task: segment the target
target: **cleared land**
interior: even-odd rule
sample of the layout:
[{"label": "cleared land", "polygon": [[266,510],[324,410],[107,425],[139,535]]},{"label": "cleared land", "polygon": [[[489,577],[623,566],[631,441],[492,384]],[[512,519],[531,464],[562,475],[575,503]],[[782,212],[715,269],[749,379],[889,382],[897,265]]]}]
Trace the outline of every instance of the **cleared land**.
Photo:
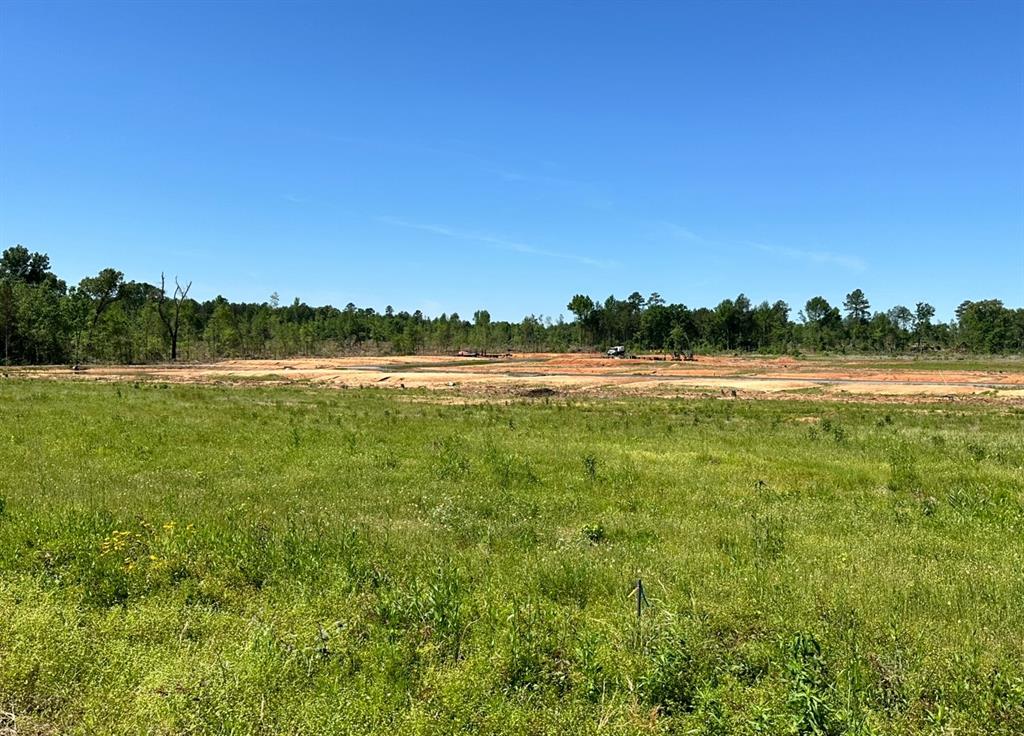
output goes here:
[{"label": "cleared land", "polygon": [[[156,381],[102,382],[11,379],[0,381],[0,722],[20,734],[351,733],[1021,734],[1024,724],[1024,410],[1009,399],[888,405],[850,401],[737,401],[709,398],[589,398],[585,394],[456,403],[439,391],[324,390],[310,386],[218,386],[171,383],[164,375],[219,382],[190,368],[147,371]],[[448,364],[450,376],[507,372],[508,364]],[[407,361],[387,361],[397,375],[419,377]],[[647,602],[636,616],[636,578],[644,580]],[[613,376],[644,365],[597,363]],[[700,362],[671,370],[705,371]]]},{"label": "cleared land", "polygon": [[149,366],[92,366],[77,373],[64,368],[18,369],[13,375],[62,378],[71,377],[99,380],[151,380],[175,382],[298,382],[345,388],[422,388],[462,395],[518,396],[541,388],[576,396],[669,396],[710,391],[742,394],[746,398],[770,397],[781,398],[813,392],[818,398],[838,400],[851,398],[902,401],[946,399],[991,399],[1024,404],[1024,360],[992,359],[984,362],[911,360],[762,358],[701,356],[692,362],[650,359],[610,359],[594,355],[528,354],[498,359],[470,359],[447,356],[424,356],[270,360],[229,360],[215,363]]}]

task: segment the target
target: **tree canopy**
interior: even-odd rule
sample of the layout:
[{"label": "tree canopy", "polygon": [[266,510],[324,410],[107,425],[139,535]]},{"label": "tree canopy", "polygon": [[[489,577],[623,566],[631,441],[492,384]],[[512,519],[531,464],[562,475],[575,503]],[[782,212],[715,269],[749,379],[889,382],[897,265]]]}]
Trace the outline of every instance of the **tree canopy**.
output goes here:
[{"label": "tree canopy", "polygon": [[934,323],[935,308],[923,301],[872,312],[867,295],[859,288],[846,295],[841,310],[819,294],[808,299],[792,321],[790,305],[783,301],[753,303],[744,293],[707,307],[667,302],[657,291],[646,298],[635,290],[622,300],[611,295],[602,300],[578,292],[566,304],[571,320],[531,313],[518,322],[493,319],[486,307],[476,309],[470,322],[453,313],[433,317],[388,307],[382,312],[348,303],[343,307],[307,305],[299,299],[282,305],[276,292],[264,303],[236,303],[222,296],[201,302],[189,297],[188,281],[174,279],[173,284],[126,281],[121,271],[107,267],[70,288],[52,272],[48,256],[17,245],[0,255],[0,335],[5,363],[65,363],[85,361],[136,363],[173,359],[202,360],[226,357],[273,357],[341,354],[351,352],[488,351],[587,350],[622,344],[634,351],[755,351],[771,353],[821,351],[894,352],[944,349],[984,353],[1024,352],[1024,309],[1007,307],[997,299],[962,302],[950,323]]}]

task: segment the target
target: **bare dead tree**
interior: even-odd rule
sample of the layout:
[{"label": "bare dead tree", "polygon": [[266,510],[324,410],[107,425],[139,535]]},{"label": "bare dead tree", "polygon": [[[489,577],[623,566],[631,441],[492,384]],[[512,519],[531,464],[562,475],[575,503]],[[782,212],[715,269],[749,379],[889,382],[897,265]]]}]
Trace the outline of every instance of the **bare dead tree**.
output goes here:
[{"label": "bare dead tree", "polygon": [[156,295],[157,305],[157,310],[171,343],[171,362],[177,361],[178,336],[179,336],[181,308],[192,285],[191,281],[183,288],[175,277],[175,289],[170,300],[166,297],[165,280],[164,274],[161,272],[161,287]]}]

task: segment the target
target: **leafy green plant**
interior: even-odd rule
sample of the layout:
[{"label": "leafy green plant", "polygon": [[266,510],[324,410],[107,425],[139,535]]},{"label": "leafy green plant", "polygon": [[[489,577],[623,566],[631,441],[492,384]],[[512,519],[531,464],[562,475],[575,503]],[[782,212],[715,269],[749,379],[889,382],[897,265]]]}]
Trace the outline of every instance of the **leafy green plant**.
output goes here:
[{"label": "leafy green plant", "polygon": [[606,533],[604,527],[600,522],[584,525],[582,529],[582,534],[587,540],[593,544],[598,544],[606,539]]},{"label": "leafy green plant", "polygon": [[793,715],[792,728],[794,733],[809,736],[829,736],[840,732],[833,726],[831,698],[834,685],[831,680],[827,665],[822,654],[821,645],[813,635],[800,632],[787,645],[788,658],[786,665],[789,684],[788,702]]},{"label": "leafy green plant", "polygon": [[676,637],[665,637],[656,642],[647,657],[646,666],[639,681],[639,688],[649,703],[658,707],[670,715],[688,712],[693,709],[695,696],[701,684],[701,674],[699,664],[684,639]]}]

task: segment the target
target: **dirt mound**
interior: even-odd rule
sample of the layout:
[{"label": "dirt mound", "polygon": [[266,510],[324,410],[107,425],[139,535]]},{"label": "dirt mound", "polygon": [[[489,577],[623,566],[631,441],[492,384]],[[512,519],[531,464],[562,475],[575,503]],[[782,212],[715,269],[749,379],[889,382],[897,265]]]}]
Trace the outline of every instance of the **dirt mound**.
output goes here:
[{"label": "dirt mound", "polygon": [[556,396],[560,393],[553,388],[547,387],[535,387],[537,388],[522,389],[517,392],[517,395],[529,398],[543,398]]}]

